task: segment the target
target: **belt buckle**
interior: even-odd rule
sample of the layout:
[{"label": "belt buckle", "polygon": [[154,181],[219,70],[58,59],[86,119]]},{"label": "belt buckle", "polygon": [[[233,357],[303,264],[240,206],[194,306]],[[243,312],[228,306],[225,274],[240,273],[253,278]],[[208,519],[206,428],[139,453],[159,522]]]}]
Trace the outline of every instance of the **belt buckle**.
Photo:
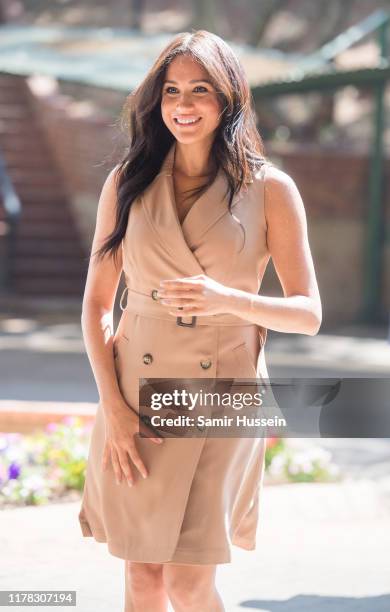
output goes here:
[{"label": "belt buckle", "polygon": [[194,327],[196,324],[196,316],[192,316],[192,320],[190,323],[186,323],[182,321],[182,317],[177,317],[177,325],[181,326],[190,327]]}]

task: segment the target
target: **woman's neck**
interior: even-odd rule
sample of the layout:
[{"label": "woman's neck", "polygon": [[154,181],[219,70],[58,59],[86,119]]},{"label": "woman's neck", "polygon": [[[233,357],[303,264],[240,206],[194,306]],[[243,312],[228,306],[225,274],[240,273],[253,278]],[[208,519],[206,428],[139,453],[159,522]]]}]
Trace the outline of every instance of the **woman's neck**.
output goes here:
[{"label": "woman's neck", "polygon": [[194,146],[178,144],[176,144],[173,167],[176,174],[189,179],[205,178],[211,175],[213,171],[213,162],[209,158],[210,148],[201,147],[196,142]]}]

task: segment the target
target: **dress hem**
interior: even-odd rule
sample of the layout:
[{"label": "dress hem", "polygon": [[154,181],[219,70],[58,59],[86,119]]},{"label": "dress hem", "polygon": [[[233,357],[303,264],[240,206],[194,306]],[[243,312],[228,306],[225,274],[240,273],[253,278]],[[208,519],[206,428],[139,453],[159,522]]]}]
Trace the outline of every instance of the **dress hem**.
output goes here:
[{"label": "dress hem", "polygon": [[[230,550],[225,548],[207,549],[198,549],[190,550],[175,548],[173,555],[168,554],[164,555],[165,548],[155,548],[148,554],[144,547],[137,555],[137,547],[131,548],[131,554],[126,554],[123,550],[122,545],[118,546],[113,542],[108,540],[106,534],[99,530],[92,530],[88,522],[84,520],[79,520],[80,525],[83,537],[90,537],[94,538],[96,542],[107,544],[109,553],[116,557],[126,560],[144,563],[169,563],[206,564],[220,564],[231,563],[231,557]],[[255,545],[252,540],[247,540],[243,538],[234,537],[233,545],[249,551],[255,550]]]}]

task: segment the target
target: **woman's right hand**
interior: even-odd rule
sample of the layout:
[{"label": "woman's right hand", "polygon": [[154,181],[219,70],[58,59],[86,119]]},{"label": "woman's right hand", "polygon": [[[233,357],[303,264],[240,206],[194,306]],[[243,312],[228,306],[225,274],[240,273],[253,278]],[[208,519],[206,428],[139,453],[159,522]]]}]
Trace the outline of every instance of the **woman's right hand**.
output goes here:
[{"label": "woman's right hand", "polygon": [[[109,459],[111,457],[116,480],[119,485],[122,480],[123,475],[131,487],[134,483],[134,479],[130,465],[129,457],[144,478],[148,475],[146,468],[140,456],[136,447],[134,438],[135,434],[142,433],[150,435],[151,431],[128,406],[124,400],[117,399],[114,406],[111,403],[110,410],[105,411],[103,406],[102,406],[105,419],[106,437],[102,460],[102,469],[106,471]],[[152,443],[159,444],[163,442],[163,438],[153,437],[148,437]]]}]

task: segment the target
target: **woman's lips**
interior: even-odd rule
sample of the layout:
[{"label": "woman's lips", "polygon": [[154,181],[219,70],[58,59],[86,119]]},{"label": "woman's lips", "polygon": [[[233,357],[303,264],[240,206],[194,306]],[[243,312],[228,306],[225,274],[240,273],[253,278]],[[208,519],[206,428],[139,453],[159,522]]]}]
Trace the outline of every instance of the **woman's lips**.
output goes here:
[{"label": "woman's lips", "polygon": [[196,121],[194,121],[187,123],[179,123],[176,117],[174,117],[175,126],[176,125],[182,127],[189,127],[197,125],[200,122],[201,118],[200,116]]}]

